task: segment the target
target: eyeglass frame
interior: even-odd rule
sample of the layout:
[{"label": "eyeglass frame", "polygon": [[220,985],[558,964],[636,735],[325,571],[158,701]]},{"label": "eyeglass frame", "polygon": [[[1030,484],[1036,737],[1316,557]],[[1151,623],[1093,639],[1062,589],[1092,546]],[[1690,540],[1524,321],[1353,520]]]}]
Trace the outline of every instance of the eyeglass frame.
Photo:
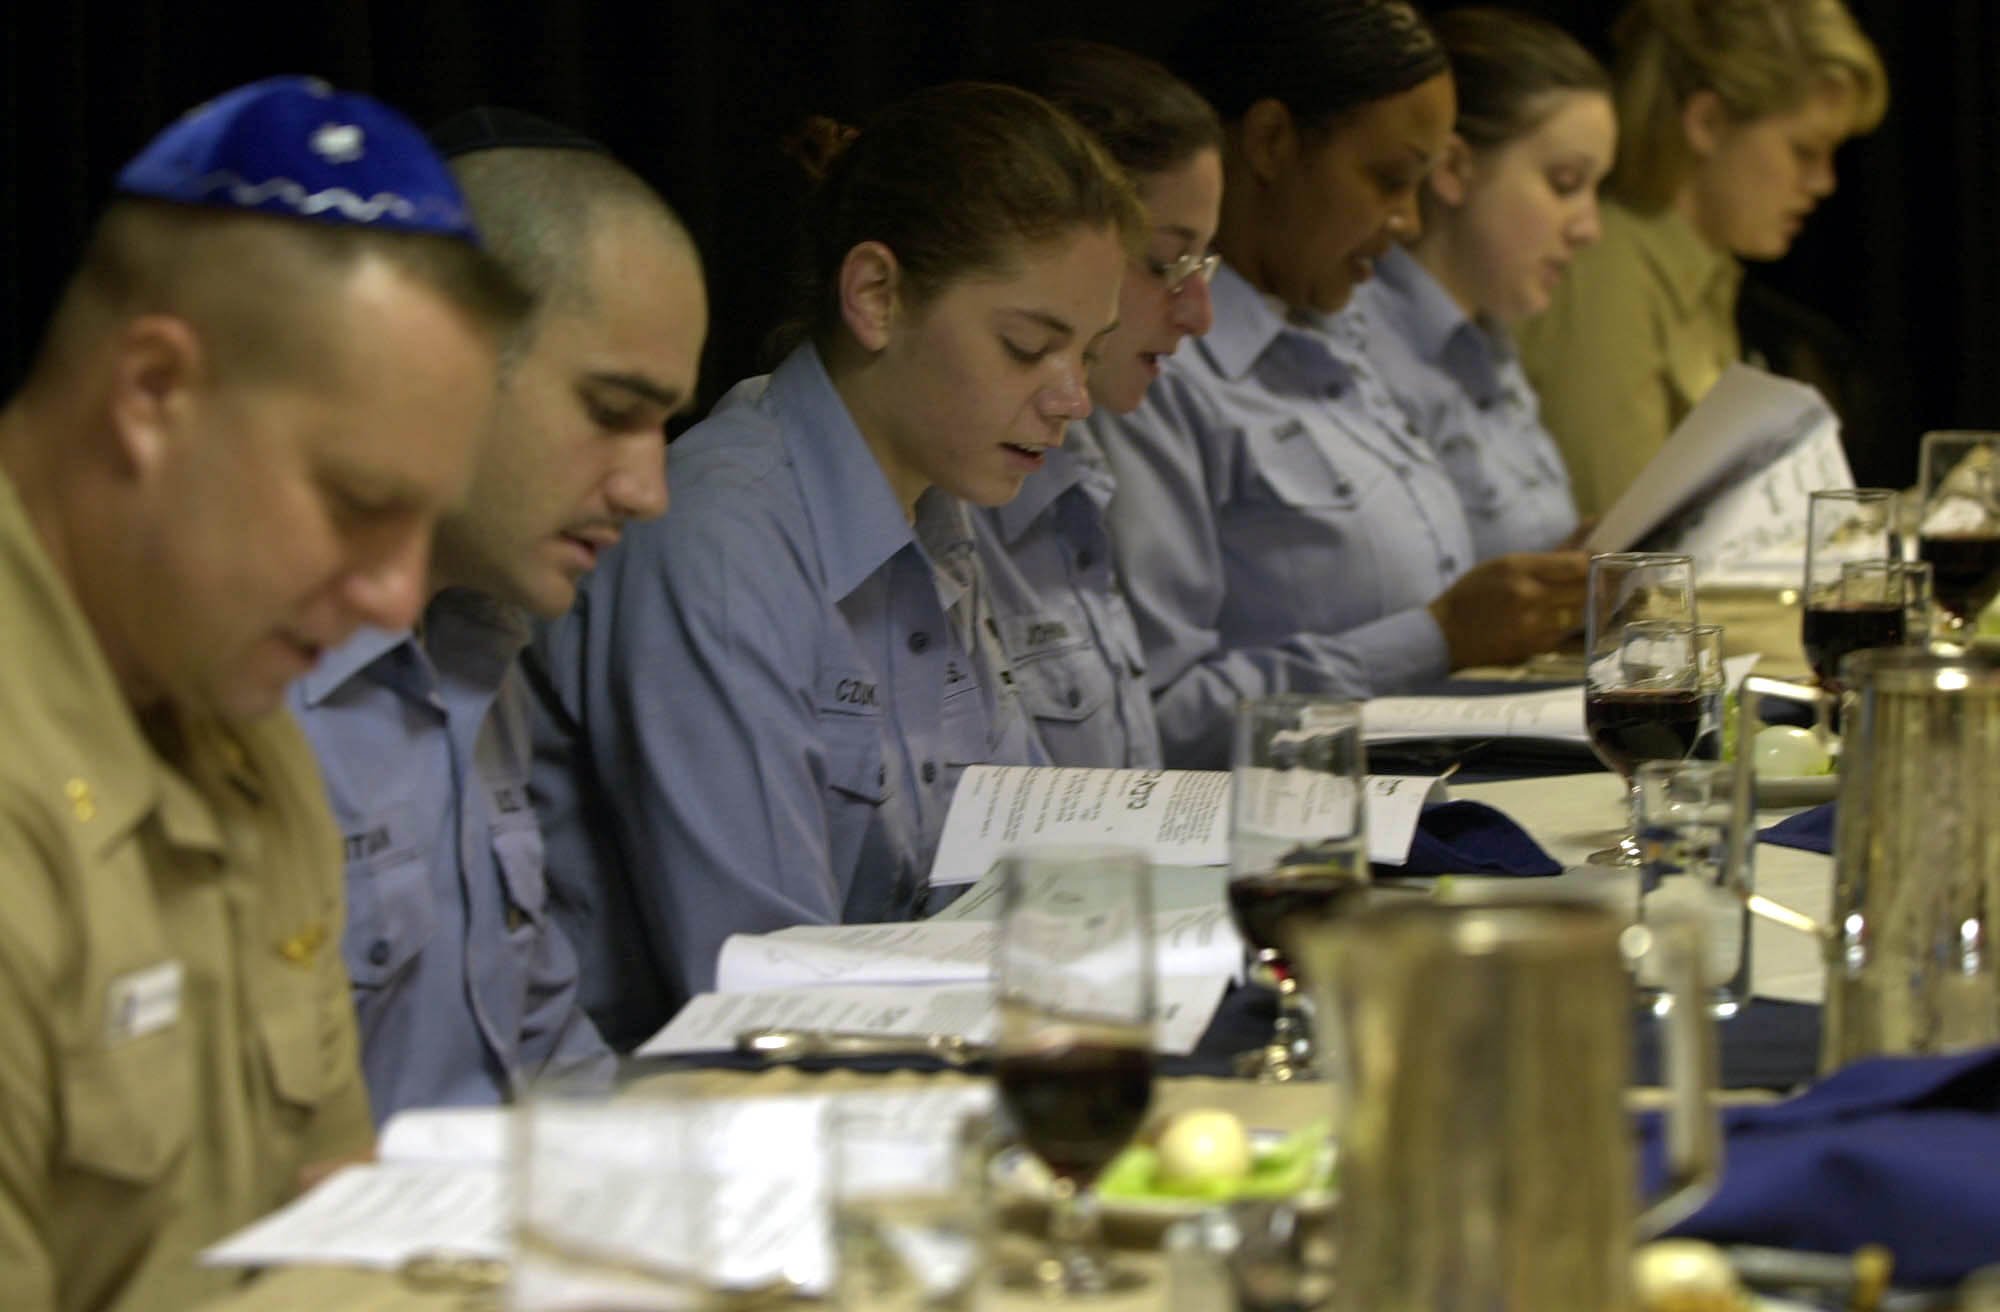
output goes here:
[{"label": "eyeglass frame", "polygon": [[1163,264],[1148,257],[1144,260],[1145,267],[1155,276],[1161,279],[1169,296],[1178,296],[1197,276],[1204,284],[1211,281],[1222,260],[1221,253],[1190,251],[1172,261]]}]

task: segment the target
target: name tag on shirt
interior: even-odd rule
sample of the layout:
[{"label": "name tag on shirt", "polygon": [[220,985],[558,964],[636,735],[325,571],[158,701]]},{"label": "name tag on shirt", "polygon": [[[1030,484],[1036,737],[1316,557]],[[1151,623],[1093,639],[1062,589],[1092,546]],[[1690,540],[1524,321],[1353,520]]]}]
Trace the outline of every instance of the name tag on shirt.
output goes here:
[{"label": "name tag on shirt", "polygon": [[350,868],[379,868],[405,860],[419,851],[418,833],[410,805],[398,804],[384,808],[379,813],[343,822],[343,858]]},{"label": "name tag on shirt", "polygon": [[139,1038],[171,1025],[180,1015],[184,970],[181,961],[169,961],[112,979],[107,991],[106,1036],[109,1044]]}]

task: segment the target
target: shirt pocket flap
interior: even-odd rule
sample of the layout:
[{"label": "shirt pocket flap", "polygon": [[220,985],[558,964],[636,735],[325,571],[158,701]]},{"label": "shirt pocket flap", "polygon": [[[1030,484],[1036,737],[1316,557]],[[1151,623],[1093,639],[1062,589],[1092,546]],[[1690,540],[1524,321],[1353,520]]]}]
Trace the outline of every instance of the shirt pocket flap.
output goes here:
[{"label": "shirt pocket flap", "polygon": [[884,804],[889,795],[887,772],[882,749],[879,717],[875,715],[836,714],[822,717],[828,787],[850,798],[874,805]]},{"label": "shirt pocket flap", "polygon": [[422,859],[404,859],[375,868],[350,864],[347,874],[348,922],[344,936],[343,953],[353,984],[376,988],[389,982],[417,956],[433,932],[436,914],[428,871]]},{"label": "shirt pocket flap", "polygon": [[1364,490],[1357,479],[1336,465],[1302,421],[1292,420],[1271,428],[1252,428],[1247,435],[1251,497],[1291,506],[1347,510],[1356,507]]},{"label": "shirt pocket flap", "polygon": [[1083,722],[1099,712],[1112,700],[1115,690],[1114,676],[1094,643],[1083,643],[1052,651],[1017,663],[1014,670],[1025,710],[1033,719],[1072,722]]},{"label": "shirt pocket flap", "polygon": [[287,970],[283,977],[266,981],[267,996],[256,1009],[257,1023],[274,1092],[282,1102],[304,1109],[315,1107],[325,1096],[328,1086],[323,1027],[317,1003],[318,974],[307,970]]},{"label": "shirt pocket flap", "polygon": [[192,1061],[183,1024],[178,1021],[152,1033],[102,1046],[70,1051],[65,1060],[61,1092],[65,1157],[79,1167],[126,1181],[145,1183],[155,1181],[186,1149],[192,1137]]}]

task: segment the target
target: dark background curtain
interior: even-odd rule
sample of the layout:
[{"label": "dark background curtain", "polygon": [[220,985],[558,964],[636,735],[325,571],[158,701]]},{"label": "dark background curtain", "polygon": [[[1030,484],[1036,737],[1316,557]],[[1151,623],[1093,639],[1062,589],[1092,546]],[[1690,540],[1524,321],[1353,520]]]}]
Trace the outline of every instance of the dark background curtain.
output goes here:
[{"label": "dark background curtain", "polygon": [[[483,3],[479,0],[355,0],[317,7],[255,0],[14,1],[0,26],[0,219],[9,237],[0,253],[0,363],[9,389],[25,370],[45,317],[118,165],[173,115],[229,85],[277,71],[312,72],[390,100],[426,124],[473,103],[504,103],[557,118],[594,134],[660,187],[680,211],[705,253],[715,314],[703,377],[703,402],[768,364],[763,342],[787,309],[795,214],[804,183],[778,144],[809,113],[854,119],[895,94],[975,68],[994,52],[1049,35],[1087,36],[1161,54],[1196,0],[691,0]],[[1744,326],[1775,360],[1821,368],[1846,416],[1849,450],[1862,482],[1911,482],[1918,435],[1937,427],[2000,427],[2000,346],[1988,309],[2000,301],[2000,257],[1989,234],[2000,184],[1991,164],[2000,100],[1991,72],[2000,49],[2000,7],[1987,0],[1849,0],[1891,68],[1892,111],[1881,131],[1842,150],[1840,191],[1819,211],[1786,261],[1753,268]],[[1605,0],[1523,0],[1601,50],[1615,4]]]}]

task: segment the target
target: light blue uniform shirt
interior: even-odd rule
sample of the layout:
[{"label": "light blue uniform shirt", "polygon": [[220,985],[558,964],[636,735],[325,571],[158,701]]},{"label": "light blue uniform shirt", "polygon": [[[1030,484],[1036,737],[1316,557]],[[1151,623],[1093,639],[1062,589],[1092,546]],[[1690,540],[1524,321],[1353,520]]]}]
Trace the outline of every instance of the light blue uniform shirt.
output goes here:
[{"label": "light blue uniform shirt", "polygon": [[1110,467],[1087,430],[1073,424],[1062,446],[1047,453],[1045,467],[1027,479],[1019,496],[1003,506],[972,511],[981,571],[987,582],[1003,646],[1012,663],[1024,705],[1052,762],[1057,765],[1156,768],[1162,764],[1162,753],[1137,630],[1116,571],[1103,511],[1114,491]]},{"label": "light blue uniform shirt", "polygon": [[553,703],[537,730],[536,794],[548,837],[557,905],[586,962],[585,1001],[615,1045],[641,1041],[689,994],[713,987],[717,954],[727,935],[805,924],[907,919],[919,908],[951,793],[966,764],[1042,762],[988,623],[964,506],[934,490],[919,500],[919,525],[912,526],[810,345],[793,353],[770,378],[746,381],[670,448],[671,513],[628,534],[584,584],[577,608],[536,640]]},{"label": "light blue uniform shirt", "polygon": [[527,788],[531,751],[529,709],[516,658],[528,636],[520,615],[477,593],[448,590],[431,601],[421,636],[366,629],[327,655],[288,695],[318,758],[344,842],[348,909],[343,954],[353,982],[365,1073],[377,1122],[406,1106],[496,1104],[537,1075],[564,1075],[609,1086],[616,1060],[578,1004],[576,958],[546,906],[542,843]]},{"label": "light blue uniform shirt", "polygon": [[1095,414],[1086,423],[1111,460],[1117,483],[1107,520],[1146,653],[1167,764],[1187,768],[1226,768],[1236,703],[1243,698],[1295,690],[1365,698],[1442,677],[1448,668],[1446,641],[1425,606],[1473,564],[1472,545],[1458,497],[1428,444],[1416,436],[1370,369],[1350,323],[1323,316],[1291,323],[1227,264],[1212,283],[1212,331],[1170,356],[1139,409],[1127,416]]},{"label": "light blue uniform shirt", "polygon": [[1579,523],[1566,468],[1553,438],[1541,424],[1535,393],[1503,331],[1467,316],[1428,269],[1400,247],[1375,261],[1376,276],[1359,287],[1341,317],[1353,317],[1383,382],[1419,434],[1432,445],[1461,498],[1479,560],[1515,552],[1552,550],[1567,538]]}]

